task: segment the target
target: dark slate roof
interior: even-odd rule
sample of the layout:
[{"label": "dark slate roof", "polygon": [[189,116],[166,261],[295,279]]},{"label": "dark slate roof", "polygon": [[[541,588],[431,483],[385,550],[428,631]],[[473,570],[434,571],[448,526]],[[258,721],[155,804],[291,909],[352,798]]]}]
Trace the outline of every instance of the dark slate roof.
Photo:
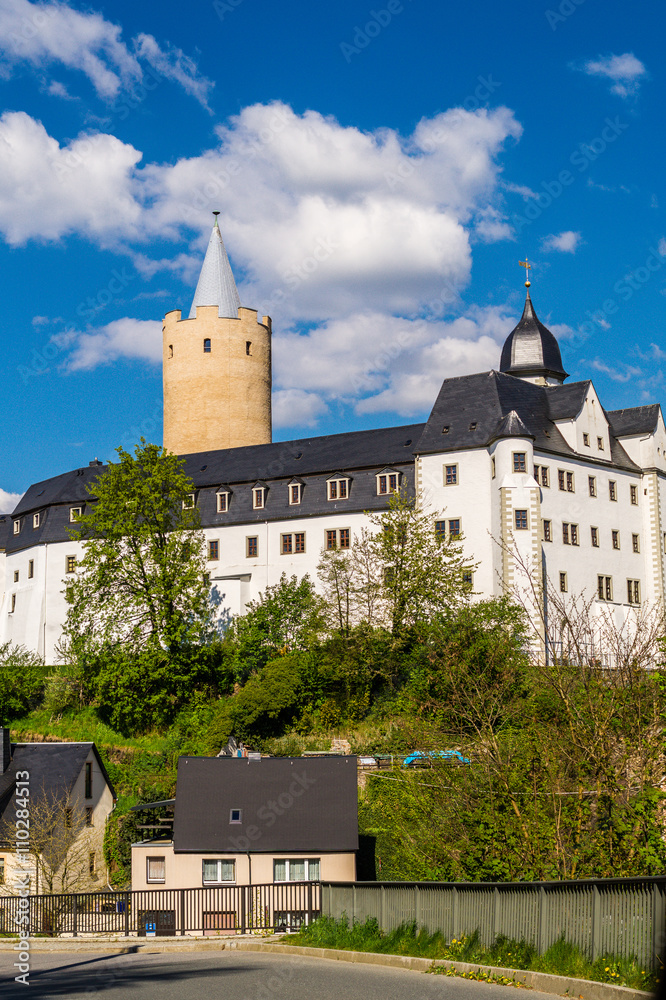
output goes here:
[{"label": "dark slate roof", "polygon": [[650,404],[637,407],[608,411],[606,414],[610,422],[613,434],[618,437],[642,434],[649,434],[655,430],[661,411],[659,404]]},{"label": "dark slate roof", "polygon": [[500,372],[518,375],[541,375],[564,379],[568,376],[563,367],[559,346],[555,337],[539,320],[536,315],[528,290],[521,320],[507,338],[502,349],[500,364]]},{"label": "dark slate roof", "polygon": [[16,779],[16,772],[28,771],[30,776],[29,783],[31,800],[37,800],[45,793],[52,800],[66,800],[82,770],[92,747],[106,781],[115,799],[115,793],[103,763],[94,744],[90,742],[80,743],[65,742],[61,743],[42,742],[12,744],[12,757],[8,770],[0,776],[0,815],[11,802]]},{"label": "dark slate roof", "polygon": [[[590,384],[589,381],[563,386],[548,386],[536,385],[521,378],[495,371],[444,380],[423,434],[414,449],[418,455],[482,447],[486,447],[499,437],[508,426],[517,431],[519,420],[527,432],[525,436],[534,438],[534,449],[574,458],[581,458],[569,445],[553,421],[578,415]],[[638,470],[617,440],[611,436],[611,460],[615,466],[632,470]],[[516,416],[506,421],[513,410]]]},{"label": "dark slate roof", "polygon": [[[178,767],[173,841],[176,852],[237,853],[250,849],[254,852],[345,852],[358,850],[357,783],[357,761],[354,755],[322,758],[264,758],[260,760],[220,757],[180,757]],[[242,823],[233,825],[229,822],[231,809],[242,809]]]},{"label": "dark slate roof", "polygon": [[492,439],[507,438],[515,437],[526,438],[533,437],[523,421],[515,410],[511,410],[509,413],[502,417],[498,424]]},{"label": "dark slate roof", "polygon": [[9,535],[12,530],[12,521],[10,516],[4,515],[0,515],[0,551],[2,551],[6,548]]}]

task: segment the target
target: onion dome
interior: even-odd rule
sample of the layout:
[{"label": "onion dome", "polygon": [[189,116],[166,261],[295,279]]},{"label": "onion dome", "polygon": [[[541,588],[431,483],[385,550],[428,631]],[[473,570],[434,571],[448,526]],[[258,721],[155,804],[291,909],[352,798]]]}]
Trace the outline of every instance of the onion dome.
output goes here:
[{"label": "onion dome", "polygon": [[500,372],[529,379],[538,378],[561,384],[568,376],[563,367],[559,346],[555,336],[541,323],[536,315],[528,289],[523,314],[518,324],[506,339],[501,353]]}]

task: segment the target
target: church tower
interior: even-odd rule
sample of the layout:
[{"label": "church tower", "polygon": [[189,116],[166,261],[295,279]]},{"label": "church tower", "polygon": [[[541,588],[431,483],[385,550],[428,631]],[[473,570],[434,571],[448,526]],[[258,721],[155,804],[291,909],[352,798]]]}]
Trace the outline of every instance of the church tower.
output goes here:
[{"label": "church tower", "polygon": [[163,322],[164,448],[179,455],[271,442],[271,319],[265,316],[259,323],[256,310],[242,307],[215,213],[215,220],[188,319],[182,319],[180,310],[168,311]]}]

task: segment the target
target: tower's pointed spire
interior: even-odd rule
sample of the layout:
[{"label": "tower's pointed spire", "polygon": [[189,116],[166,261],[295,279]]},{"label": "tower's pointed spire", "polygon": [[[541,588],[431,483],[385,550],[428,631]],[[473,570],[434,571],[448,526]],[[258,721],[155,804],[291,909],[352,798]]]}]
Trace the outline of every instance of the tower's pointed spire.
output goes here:
[{"label": "tower's pointed spire", "polygon": [[227,254],[218,224],[218,212],[214,212],[215,220],[189,315],[189,319],[196,318],[196,306],[218,306],[219,317],[237,318],[240,300]]}]

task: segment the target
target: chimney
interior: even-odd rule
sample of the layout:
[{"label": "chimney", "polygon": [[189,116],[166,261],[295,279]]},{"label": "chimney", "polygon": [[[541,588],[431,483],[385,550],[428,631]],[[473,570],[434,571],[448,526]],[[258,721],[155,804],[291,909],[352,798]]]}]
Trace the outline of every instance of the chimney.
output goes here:
[{"label": "chimney", "polygon": [[1,759],[0,774],[4,774],[8,769],[11,762],[12,755],[11,750],[10,730],[6,727],[0,727],[0,734],[1,746],[0,750],[1,754]]}]

